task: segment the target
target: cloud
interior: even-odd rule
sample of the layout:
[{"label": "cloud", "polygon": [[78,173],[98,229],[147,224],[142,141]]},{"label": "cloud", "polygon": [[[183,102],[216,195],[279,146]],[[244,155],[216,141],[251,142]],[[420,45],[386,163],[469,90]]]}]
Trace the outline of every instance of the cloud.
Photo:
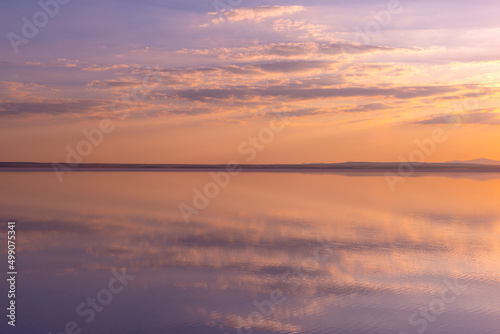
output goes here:
[{"label": "cloud", "polygon": [[217,112],[217,110],[213,108],[192,107],[190,108],[182,108],[178,107],[180,108],[172,108],[154,111],[149,111],[142,114],[148,117],[160,116],[171,115],[202,115]]},{"label": "cloud", "polygon": [[214,23],[219,23],[227,21],[254,21],[258,22],[263,20],[267,18],[275,17],[279,17],[288,14],[292,14],[297,12],[306,11],[305,7],[301,6],[258,6],[260,7],[246,8],[239,8],[231,10],[221,10],[223,11],[208,13],[214,16],[218,16],[211,21]]},{"label": "cloud", "polygon": [[307,37],[308,35],[317,38],[325,36],[325,31],[327,27],[325,25],[321,25],[311,24],[303,21],[284,19],[279,19],[274,22],[273,26],[273,30],[277,32],[290,32],[295,31],[300,32],[304,32],[307,34],[299,37]]},{"label": "cloud", "polygon": [[[178,79],[182,78],[185,79],[189,77],[198,77],[201,75],[211,75],[213,77],[223,75],[226,80],[228,74],[244,75],[259,74],[259,72],[276,73],[282,73],[303,72],[313,70],[329,69],[334,62],[321,60],[297,60],[295,61],[280,61],[261,63],[257,63],[245,65],[229,65],[217,67],[203,67],[180,69],[159,69],[158,71],[167,74],[169,78],[175,75]],[[177,83],[181,82],[179,79]]]},{"label": "cloud", "polygon": [[128,69],[132,67],[131,65],[124,64],[104,65],[100,65],[93,64],[89,65],[86,65],[82,68],[84,71],[88,71],[97,72],[114,70],[121,69]]},{"label": "cloud", "polygon": [[370,104],[360,105],[356,107],[350,109],[344,110],[347,112],[366,112],[371,111],[382,110],[391,108],[391,107],[385,104],[381,103],[372,103]]},{"label": "cloud", "polygon": [[22,228],[23,232],[34,232],[51,233],[49,234],[57,233],[80,234],[84,235],[87,234],[92,234],[99,231],[99,229],[95,227],[96,225],[83,220],[63,221],[55,220],[51,220],[33,221],[29,220],[27,221],[23,221]]},{"label": "cloud", "polygon": [[28,83],[0,81],[0,99],[2,98],[13,99],[11,98],[18,99],[24,99],[32,96],[34,91],[37,89],[41,89],[43,86],[33,83]]},{"label": "cloud", "polygon": [[53,102],[4,102],[0,103],[0,116],[12,116],[16,115],[20,116],[25,115],[51,115],[53,116],[67,114],[79,114],[86,113],[93,110],[96,107],[102,106],[106,102],[93,100],[77,100],[75,101]]},{"label": "cloud", "polygon": [[332,62],[324,61],[293,61],[289,62],[277,62],[262,64],[254,65],[253,68],[258,68],[263,71],[273,73],[280,73],[299,72],[312,70],[319,69],[327,69],[331,66]]},{"label": "cloud", "polygon": [[246,99],[250,97],[273,97],[286,98],[292,100],[301,100],[324,99],[352,97],[373,97],[377,96],[390,97],[400,99],[408,99],[436,95],[456,91],[457,88],[450,86],[434,86],[412,87],[389,88],[367,87],[327,88],[311,88],[307,89],[299,88],[292,88],[285,86],[271,86],[266,88],[239,88],[217,89],[208,89],[186,90],[177,92],[176,96],[183,99],[199,101],[214,99]]},{"label": "cloud", "polygon": [[496,125],[500,125],[500,114],[492,110],[494,109],[483,110],[474,112],[455,114],[448,114],[438,115],[424,120],[413,122],[413,124],[433,125],[440,124],[477,124]]},{"label": "cloud", "polygon": [[112,64],[108,65],[94,64],[82,62],[78,60],[70,61],[66,59],[62,58],[58,58],[55,63],[48,64],[39,62],[37,63],[30,62],[26,62],[25,65],[53,68],[75,68],[80,69],[84,71],[97,72],[116,70],[130,69],[137,66],[125,64]]},{"label": "cloud", "polygon": [[314,42],[292,42],[290,43],[269,43],[246,47],[219,48],[215,49],[183,49],[178,51],[178,53],[206,56],[214,56],[220,59],[228,59],[248,61],[270,60],[277,59],[290,59],[303,58],[301,59],[322,58],[331,59],[331,56],[363,54],[379,52],[391,52],[397,49],[387,47],[352,44],[353,43],[333,42],[326,43]]},{"label": "cloud", "polygon": [[114,88],[124,88],[135,87],[145,85],[141,82],[123,81],[112,81],[114,80],[106,81],[94,80],[87,85],[90,87],[96,87],[103,88],[107,87]]},{"label": "cloud", "polygon": [[267,116],[276,116],[274,115],[278,114],[281,116],[288,117],[295,117],[314,116],[328,113],[329,112],[333,112],[336,110],[329,110],[318,108],[305,108],[303,109],[294,110],[288,111],[282,111],[278,113],[266,113]]}]

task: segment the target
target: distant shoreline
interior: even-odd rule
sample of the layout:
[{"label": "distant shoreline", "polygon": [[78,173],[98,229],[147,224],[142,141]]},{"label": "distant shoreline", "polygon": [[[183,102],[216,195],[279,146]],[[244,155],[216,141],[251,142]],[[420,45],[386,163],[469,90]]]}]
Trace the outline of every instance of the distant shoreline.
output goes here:
[{"label": "distant shoreline", "polygon": [[[63,168],[68,171],[77,172],[194,172],[226,171],[230,168],[243,172],[328,172],[351,173],[379,173],[408,171],[409,168],[414,170],[411,172],[426,173],[458,173],[481,172],[496,173],[500,172],[500,165],[495,165],[460,163],[390,163],[354,162],[347,162],[345,163],[319,164],[253,164],[231,165],[231,166],[220,164],[119,164],[97,163],[88,163],[75,165],[63,164],[58,164],[56,168]],[[0,162],[0,172],[46,172],[55,171],[54,166],[50,163]]]}]

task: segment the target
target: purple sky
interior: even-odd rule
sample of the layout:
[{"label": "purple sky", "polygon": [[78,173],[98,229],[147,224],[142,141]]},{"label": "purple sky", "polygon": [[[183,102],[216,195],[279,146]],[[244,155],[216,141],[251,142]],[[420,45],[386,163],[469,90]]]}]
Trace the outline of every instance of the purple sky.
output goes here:
[{"label": "purple sky", "polygon": [[[306,2],[262,1],[218,1],[79,1],[73,0],[58,7],[51,17],[40,12],[41,6],[35,1],[4,3],[1,10],[0,79],[0,148],[5,161],[64,161],[67,146],[76,146],[82,139],[82,130],[96,128],[102,119],[115,120],[116,130],[86,158],[87,162],[100,161],[131,162],[130,149],[144,162],[218,162],[237,157],[237,144],[266,125],[269,114],[277,112],[289,117],[290,127],[254,162],[322,162],[352,160],[396,161],[399,155],[411,153],[416,139],[428,137],[442,116],[449,113],[460,115],[460,128],[452,128],[453,135],[429,161],[484,157],[500,159],[500,152],[488,143],[498,140],[497,93],[500,46],[496,41],[500,31],[498,20],[500,9],[496,1],[310,1]],[[114,106],[134,89],[141,89],[143,82],[152,72],[161,84],[143,89],[144,99],[133,105],[124,119]],[[26,37],[26,28],[35,20],[42,20],[37,32]],[[55,1],[43,1],[52,11]],[[472,144],[465,150],[459,150],[466,142]]]}]

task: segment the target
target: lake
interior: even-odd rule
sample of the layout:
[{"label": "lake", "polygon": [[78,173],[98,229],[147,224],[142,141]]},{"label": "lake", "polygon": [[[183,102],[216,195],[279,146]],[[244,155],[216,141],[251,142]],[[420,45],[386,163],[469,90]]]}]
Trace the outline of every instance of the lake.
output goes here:
[{"label": "lake", "polygon": [[[472,334],[500,333],[500,178],[496,174],[422,175],[407,178],[392,192],[383,175],[346,175],[303,173],[244,173],[232,176],[227,186],[214,190],[202,207],[194,208],[193,197],[213,180],[208,173],[85,172],[66,174],[62,183],[51,173],[0,173],[0,216],[2,223],[2,262],[7,263],[6,231],[8,221],[15,220],[17,241],[16,328],[7,327],[5,319],[0,326],[1,333],[92,333],[96,334],[179,333],[229,334],[272,333]],[[178,207],[191,207],[188,224]],[[7,293],[8,287],[4,279],[0,293]]]}]

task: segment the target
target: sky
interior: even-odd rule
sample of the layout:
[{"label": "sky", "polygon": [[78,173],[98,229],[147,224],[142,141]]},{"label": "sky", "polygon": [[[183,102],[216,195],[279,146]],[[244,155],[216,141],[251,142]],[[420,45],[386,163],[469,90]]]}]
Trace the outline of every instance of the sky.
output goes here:
[{"label": "sky", "polygon": [[357,161],[396,161],[421,159],[430,162],[484,158],[500,160],[499,101],[500,8],[497,1],[363,0],[256,1],[244,0],[87,0],[43,0],[0,3],[0,161],[154,163],[307,163]]}]

